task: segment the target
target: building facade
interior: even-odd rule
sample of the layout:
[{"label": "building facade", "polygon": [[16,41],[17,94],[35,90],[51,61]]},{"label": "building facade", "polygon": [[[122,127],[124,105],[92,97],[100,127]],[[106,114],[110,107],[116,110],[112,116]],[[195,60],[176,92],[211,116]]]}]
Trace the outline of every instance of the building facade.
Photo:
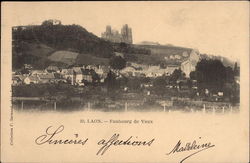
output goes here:
[{"label": "building facade", "polygon": [[120,33],[116,30],[112,29],[110,25],[106,26],[106,31],[102,33],[101,37],[106,40],[117,43],[121,43],[121,42],[129,44],[132,44],[133,43],[132,34],[132,30],[126,23],[121,29],[121,33]]},{"label": "building facade", "polygon": [[200,59],[200,55],[198,50],[192,50],[188,59],[185,61],[181,63],[181,69],[186,75],[186,77],[190,77],[190,72],[195,71],[195,68],[197,64]]}]

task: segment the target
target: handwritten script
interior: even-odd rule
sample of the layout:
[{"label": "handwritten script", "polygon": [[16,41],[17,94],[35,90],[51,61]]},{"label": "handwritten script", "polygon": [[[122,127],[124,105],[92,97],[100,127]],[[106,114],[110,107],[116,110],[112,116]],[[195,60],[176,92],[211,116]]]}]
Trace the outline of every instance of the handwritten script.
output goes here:
[{"label": "handwritten script", "polygon": [[[194,151],[194,152],[190,154],[181,160],[180,163],[183,163],[185,160],[198,153],[206,150],[210,148],[215,147],[215,145],[211,144],[211,142],[204,143],[200,144],[197,144],[197,142],[195,139],[192,143],[190,142],[185,143],[185,145],[182,144],[181,140],[179,140],[173,149],[168,153],[166,154],[169,155],[175,153],[187,151]],[[201,137],[198,138],[201,139]]]},{"label": "handwritten script", "polygon": [[[42,135],[38,136],[35,140],[36,145],[43,145],[47,144],[52,145],[66,145],[64,144],[80,145],[84,146],[89,140],[89,138],[83,138],[78,135],[80,134],[72,134],[73,136],[69,138],[69,137],[65,138],[61,138],[63,135],[64,127],[65,126],[61,125],[59,127],[55,128],[52,126],[47,127]],[[122,146],[141,147],[149,147],[155,142],[155,138],[145,139],[144,140],[140,139],[139,140],[137,136],[129,136],[126,138],[121,138],[120,134],[116,133],[115,132],[112,136],[106,139],[102,139],[97,142],[97,145],[101,147],[99,149],[96,154],[97,155],[103,155],[112,147]],[[175,153],[178,153],[186,151],[192,151],[192,153],[187,156],[180,161],[180,163],[182,163],[187,159],[196,154],[202,151],[204,151],[215,146],[211,142],[201,143],[196,143],[199,141],[194,140],[191,142],[184,143],[180,140],[179,140],[172,150],[168,153],[165,155],[171,155]]]}]

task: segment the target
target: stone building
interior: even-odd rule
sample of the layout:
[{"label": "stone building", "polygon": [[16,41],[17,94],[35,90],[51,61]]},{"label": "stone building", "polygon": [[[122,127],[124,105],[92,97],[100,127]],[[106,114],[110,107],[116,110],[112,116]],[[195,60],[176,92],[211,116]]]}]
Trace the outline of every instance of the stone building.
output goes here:
[{"label": "stone building", "polygon": [[111,26],[110,25],[106,26],[106,31],[102,33],[101,37],[106,40],[117,43],[125,42],[123,43],[131,44],[133,43],[132,34],[132,29],[127,26],[129,25],[125,24],[121,29],[121,33],[120,33],[116,30],[111,28]]},{"label": "stone building", "polygon": [[181,63],[181,69],[186,75],[186,77],[190,77],[190,72],[195,71],[195,68],[197,64],[200,59],[200,55],[198,50],[192,50],[190,54],[188,59],[185,61]]}]

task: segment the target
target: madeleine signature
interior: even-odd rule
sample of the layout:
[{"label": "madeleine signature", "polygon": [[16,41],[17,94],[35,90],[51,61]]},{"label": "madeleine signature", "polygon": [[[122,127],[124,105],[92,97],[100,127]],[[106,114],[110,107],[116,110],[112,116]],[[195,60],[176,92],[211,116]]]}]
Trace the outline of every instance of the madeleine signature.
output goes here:
[{"label": "madeleine signature", "polygon": [[[192,151],[194,152],[190,154],[181,160],[180,163],[182,163],[187,159],[196,154],[202,151],[206,150],[210,148],[215,147],[215,145],[214,145],[210,142],[202,143],[197,144],[197,141],[195,140],[191,143],[192,142],[182,143],[181,140],[179,140],[173,149],[168,153],[165,155],[175,154],[173,153],[188,151]],[[201,137],[198,138],[201,139]]]}]

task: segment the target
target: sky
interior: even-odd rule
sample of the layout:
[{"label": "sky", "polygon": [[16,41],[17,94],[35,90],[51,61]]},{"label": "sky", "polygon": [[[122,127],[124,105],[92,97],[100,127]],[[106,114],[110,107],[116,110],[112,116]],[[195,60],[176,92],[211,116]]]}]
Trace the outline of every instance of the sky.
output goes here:
[{"label": "sky", "polygon": [[9,15],[9,19],[12,25],[22,25],[41,24],[43,20],[52,19],[62,20],[62,24],[77,24],[82,26],[90,32],[98,36],[105,31],[106,25],[110,25],[115,29],[120,31],[123,24],[128,24],[132,29],[134,43],[138,43],[142,41],[149,41],[158,42],[161,44],[172,44],[178,46],[188,47],[198,49],[202,53],[225,56],[234,59],[238,59],[244,55],[248,55],[249,43],[249,2],[207,2],[209,1],[201,2],[184,1],[176,2],[158,2],[138,1],[136,2],[50,2],[42,3],[35,2],[27,4],[23,2],[17,3],[5,3]]}]

